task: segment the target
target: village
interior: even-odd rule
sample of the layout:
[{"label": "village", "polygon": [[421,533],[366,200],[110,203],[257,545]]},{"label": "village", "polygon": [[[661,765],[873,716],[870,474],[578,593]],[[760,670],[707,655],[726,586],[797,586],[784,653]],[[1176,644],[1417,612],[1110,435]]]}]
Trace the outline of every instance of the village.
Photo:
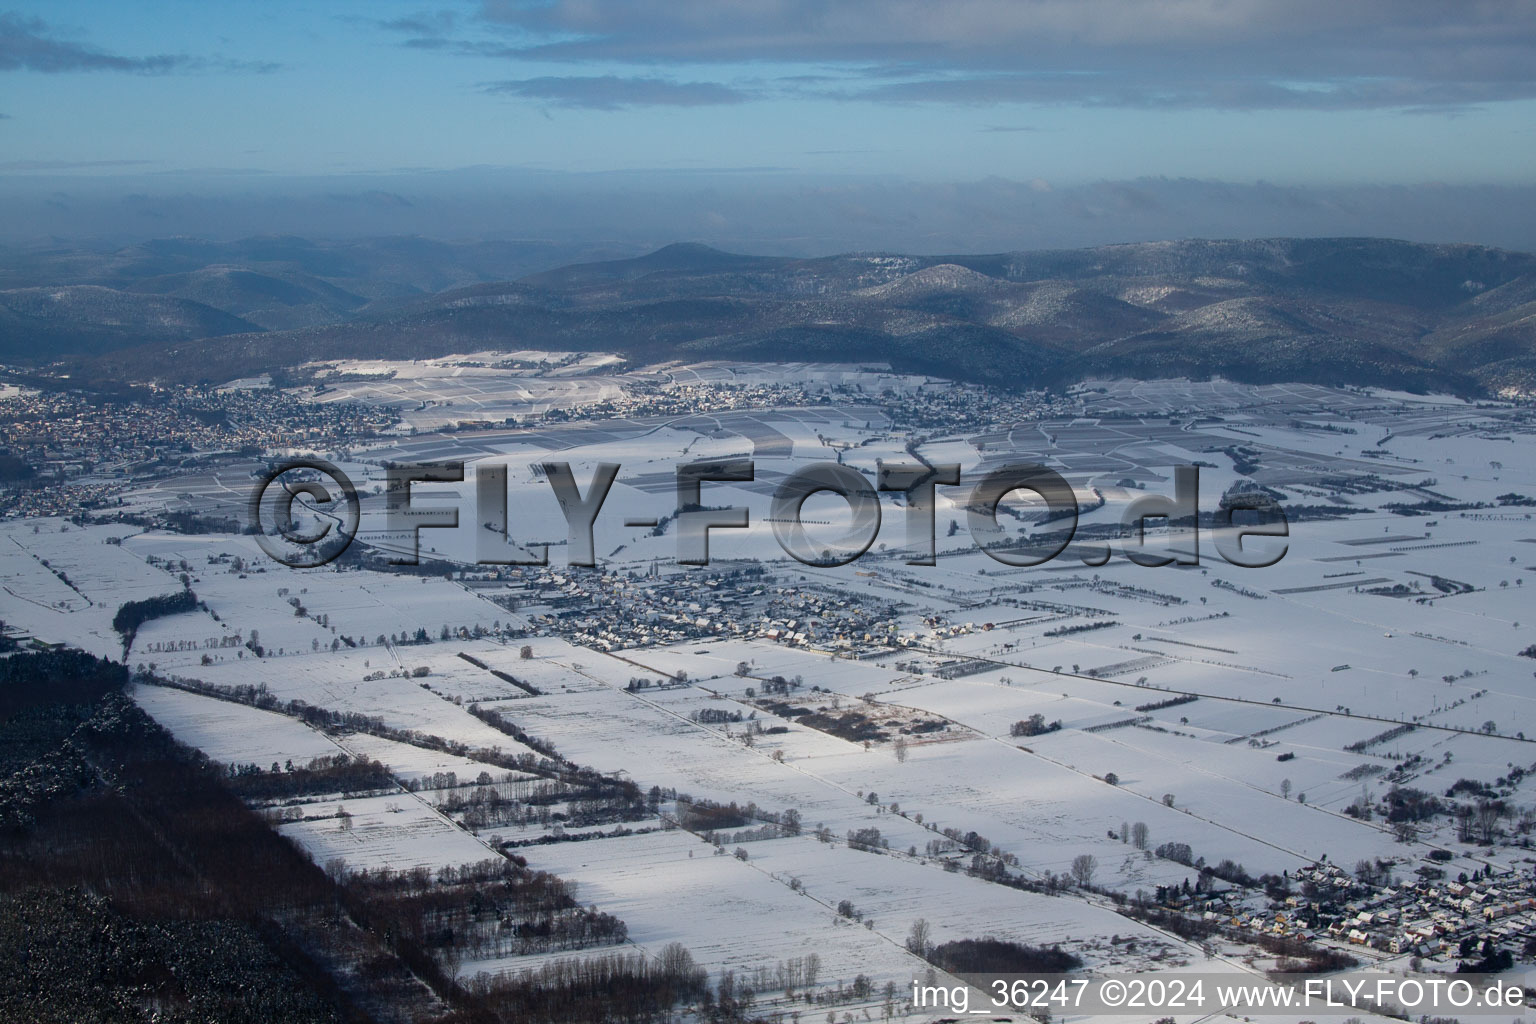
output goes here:
[{"label": "village", "polygon": [[1319,861],[1290,873],[1288,880],[1302,891],[1270,900],[1240,889],[1222,889],[1219,879],[1213,883],[1217,891],[1185,891],[1177,887],[1159,888],[1155,902],[1205,923],[1246,934],[1369,949],[1374,958],[1408,956],[1417,960],[1456,959],[1475,965],[1491,957],[1490,970],[1503,953],[1510,959],[1528,958],[1536,935],[1536,882],[1528,873],[1492,872],[1476,881],[1399,880],[1397,885],[1378,886],[1334,864]]},{"label": "village", "polygon": [[[596,956],[613,938],[658,954],[676,935],[680,900],[697,909],[683,940],[710,977],[754,977],[759,1007],[788,1015],[799,1004],[901,1016],[887,992],[934,968],[907,943],[921,921],[937,946],[988,937],[1069,951],[1091,973],[1185,969],[1254,975],[1353,961],[1384,970],[1500,971],[1529,961],[1535,910],[1528,648],[1513,595],[1529,572],[1528,473],[1524,411],[1316,388],[1104,384],[1042,403],[1033,418],[903,434],[895,406],[921,407],[923,384],[870,374],[879,401],[819,400],[863,380],[860,370],[805,369],[782,391],[739,380],[688,387],[724,408],[669,418],[571,416],[448,431],[401,425],[399,405],[345,404],[378,432],[263,451],[191,454],[115,480],[109,504],[5,521],[0,554],[7,640],[26,650],[80,648],[125,662],[140,706],[247,785],[281,833],[336,878],[370,886],[384,869],[438,875],[489,858],[517,858],[569,881],[605,917],[568,955]],[[862,468],[919,458],[976,467],[1038,457],[1070,481],[1082,512],[1072,544],[1049,566],[1012,567],[974,543],[966,526],[969,487],[938,488],[931,564],[920,564],[893,494],[877,542],[856,562],[829,568],[787,560],[772,533],[768,497],[795,466],[825,462]],[[1198,464],[1213,493],[1267,487],[1296,513],[1283,560],[1248,570],[1214,555],[1211,517],[1201,519],[1201,562],[1150,569],[1124,558],[1123,511],[1148,493],[1173,493],[1172,466]],[[394,565],[408,541],[390,526],[383,494],[390,463],[466,457],[505,465],[518,540],[548,546],[545,565],[477,565],[473,530],[420,530],[418,564]],[[268,461],[297,449],[335,460],[359,486],[358,540],[331,564],[297,569],[272,560],[243,529],[247,491]],[[716,533],[708,566],[679,565],[674,466],[701,456],[758,459],[760,480],[709,483],[708,504],[749,508],[749,527]],[[567,528],[541,466],[569,459],[580,482],[600,460],[624,463],[594,534],[596,567],[568,565]],[[443,954],[468,976],[511,977],[550,956],[539,941],[484,935]],[[825,980],[809,990],[774,987],[806,940],[822,948]],[[477,521],[471,486],[429,483],[411,500]],[[831,541],[847,513],[829,500],[805,507],[807,530]],[[785,929],[771,938],[739,928],[742,896]],[[1018,534],[1040,525],[1027,501],[997,517]],[[1062,401],[1095,415],[1061,418]]]}]

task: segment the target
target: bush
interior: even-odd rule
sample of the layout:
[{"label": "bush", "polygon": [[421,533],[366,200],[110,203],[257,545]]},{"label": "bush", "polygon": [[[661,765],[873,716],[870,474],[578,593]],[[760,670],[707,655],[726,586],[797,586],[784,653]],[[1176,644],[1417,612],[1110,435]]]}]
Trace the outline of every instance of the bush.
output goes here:
[{"label": "bush", "polygon": [[1083,965],[1080,958],[1061,949],[1059,945],[1049,947],[1028,945],[989,937],[952,941],[935,947],[928,953],[928,960],[940,969],[953,973],[1008,974],[1058,973],[1070,971]]},{"label": "bush", "polygon": [[123,637],[125,651],[131,646],[138,628],[145,622],[162,617],[194,610],[198,603],[196,596],[191,590],[184,590],[176,594],[126,602],[120,606],[112,621],[113,629]]},{"label": "bush", "polygon": [[1058,720],[1047,723],[1043,715],[1037,713],[1032,715],[1028,719],[1015,722],[1010,728],[1010,735],[1014,737],[1030,737],[1044,734],[1062,729],[1062,722]]},{"label": "bush", "polygon": [[1190,845],[1186,843],[1171,842],[1162,844],[1155,849],[1155,855],[1160,858],[1174,861],[1187,866],[1194,866],[1194,856]]}]

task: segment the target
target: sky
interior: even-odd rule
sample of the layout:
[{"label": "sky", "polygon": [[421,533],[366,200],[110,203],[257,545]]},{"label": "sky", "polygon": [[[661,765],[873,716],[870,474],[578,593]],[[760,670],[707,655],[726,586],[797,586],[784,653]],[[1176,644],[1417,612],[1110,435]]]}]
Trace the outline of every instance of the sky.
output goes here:
[{"label": "sky", "polygon": [[[137,0],[0,1],[0,193],[13,211],[0,237],[209,234],[262,230],[467,235],[537,230],[628,239],[709,238],[780,248],[966,242],[968,229],[1058,244],[1120,239],[1153,232],[1294,233],[1332,230],[1536,246],[1531,214],[1497,209],[1536,188],[1536,4],[1526,0],[492,0],[450,3]],[[813,213],[785,227],[785,208]]]}]

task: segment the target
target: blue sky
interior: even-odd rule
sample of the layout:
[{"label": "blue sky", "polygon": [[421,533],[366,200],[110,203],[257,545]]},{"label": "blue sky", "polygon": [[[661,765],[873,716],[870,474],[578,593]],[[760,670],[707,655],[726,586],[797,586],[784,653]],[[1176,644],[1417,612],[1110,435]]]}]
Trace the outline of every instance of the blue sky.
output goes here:
[{"label": "blue sky", "polygon": [[435,174],[495,170],[644,181],[656,176],[765,176],[806,188],[829,182],[888,180],[939,185],[1001,179],[1053,190],[1154,177],[1302,188],[1531,186],[1536,158],[1536,5],[1522,0],[759,0],[749,3],[697,0],[491,0],[447,4],[53,0],[49,3],[0,3],[0,176],[44,186],[91,177],[125,181],[140,191],[274,189],[274,183],[381,176],[431,191]]},{"label": "blue sky", "polygon": [[[838,4],[764,2],[746,5],[657,2],[566,4],[219,3],[52,0],[15,6],[0,36],[0,65],[36,39],[81,53],[55,70],[22,64],[0,71],[5,163],[135,161],[155,170],[215,169],[310,174],[489,165],[573,171],[771,167],[797,172],[892,174],[927,179],[1006,177],[1065,182],[1158,175],[1288,183],[1528,181],[1536,164],[1536,73],[1511,65],[1531,57],[1531,4],[1436,3],[1352,4],[1367,14],[1274,39],[1276,10],[1300,21],[1316,14],[1308,3],[1074,3],[1082,22],[1058,27],[1059,2],[927,2],[941,16],[891,32],[884,24],[903,5],[844,0],[845,18],[826,17]],[[1087,38],[1083,28],[1139,19],[1161,25]],[[1319,53],[1319,39],[1332,35],[1339,52]],[[1221,7],[1246,9],[1216,24]],[[966,16],[976,24],[934,31]],[[1503,37],[1510,49],[1482,53]]]}]

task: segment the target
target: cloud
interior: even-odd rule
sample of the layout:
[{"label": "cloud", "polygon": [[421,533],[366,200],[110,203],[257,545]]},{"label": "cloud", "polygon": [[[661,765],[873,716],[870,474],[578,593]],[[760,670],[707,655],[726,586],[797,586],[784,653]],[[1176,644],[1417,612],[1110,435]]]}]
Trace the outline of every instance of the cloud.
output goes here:
[{"label": "cloud", "polygon": [[44,160],[22,160],[0,161],[0,171],[19,171],[23,172],[142,166],[156,162],[142,159],[109,159],[85,161]]},{"label": "cloud", "polygon": [[177,55],[159,55],[144,57],[125,57],[52,37],[45,23],[38,19],[5,12],[0,15],[0,70],[27,70],[44,72],[93,71],[113,71],[151,74],[164,73],[185,66],[189,58]]},{"label": "cloud", "polygon": [[1142,74],[987,75],[889,82],[864,89],[844,89],[828,94],[843,99],[885,102],[990,106],[1005,103],[1072,103],[1084,106],[1147,109],[1217,109],[1240,110],[1309,109],[1331,110],[1401,108],[1416,113],[1462,112],[1481,103],[1536,98],[1536,82],[1426,82],[1401,79],[1295,84],[1223,77],[1196,78]]},{"label": "cloud", "polygon": [[612,61],[673,67],[784,62],[816,65],[872,80],[871,88],[827,92],[832,99],[990,104],[1029,102],[1141,107],[1263,109],[1298,108],[1454,107],[1536,97],[1536,5],[1526,0],[1350,0],[1028,0],[778,0],[772,3],[721,3],[715,0],[483,0],[480,18],[493,37],[470,42],[426,34],[408,44],[487,56],[565,61]]},{"label": "cloud", "polygon": [[602,110],[613,110],[643,106],[693,107],[741,103],[751,99],[750,95],[735,88],[712,82],[677,82],[651,77],[623,77],[611,76],[551,76],[486,83],[481,89],[488,93],[544,100],[560,106]]},{"label": "cloud", "polygon": [[[1341,79],[1301,83],[1224,76],[1197,77],[1142,73],[1022,75],[992,74],[886,82],[867,88],[839,88],[825,91],[828,98],[891,103],[933,103],[953,105],[1052,104],[1156,110],[1202,109],[1225,110],[1348,110],[1395,109],[1414,114],[1461,114],[1485,104],[1536,98],[1536,81],[1444,82],[1407,79]],[[998,126],[988,131],[1031,130]]]},{"label": "cloud", "polygon": [[289,66],[281,62],[241,60],[215,56],[208,58],[192,58],[187,65],[188,70],[206,70],[236,73],[270,74],[284,69]]},{"label": "cloud", "polygon": [[415,36],[428,37],[440,36],[454,28],[458,20],[455,12],[450,10],[420,12],[413,15],[378,21],[378,26],[386,30],[410,34]]},{"label": "cloud", "polygon": [[268,73],[282,66],[274,62],[233,60],[221,57],[204,58],[178,54],[165,54],[137,57],[119,55],[56,37],[41,19],[0,12],[0,71],[22,70],[47,73],[103,71],[152,75],[183,71],[213,70],[235,72]]}]

